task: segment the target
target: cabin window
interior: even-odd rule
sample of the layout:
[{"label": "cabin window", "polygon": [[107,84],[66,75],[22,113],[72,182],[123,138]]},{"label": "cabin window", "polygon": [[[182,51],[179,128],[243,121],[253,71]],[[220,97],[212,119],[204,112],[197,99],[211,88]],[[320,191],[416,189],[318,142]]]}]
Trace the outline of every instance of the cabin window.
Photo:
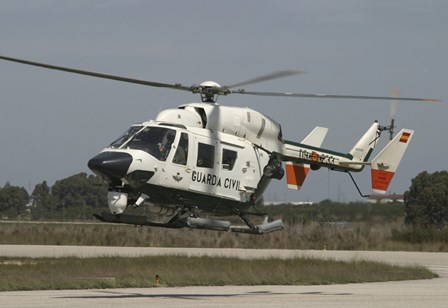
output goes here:
[{"label": "cabin window", "polygon": [[188,134],[186,133],[181,133],[179,143],[174,156],[173,159],[173,163],[181,165],[186,165],[188,157]]},{"label": "cabin window", "polygon": [[225,169],[229,170],[233,170],[234,165],[237,158],[237,152],[232,150],[224,149],[223,148],[222,157],[222,168]]},{"label": "cabin window", "polygon": [[206,168],[213,168],[214,162],[215,151],[215,147],[211,145],[200,143],[198,143],[198,152],[197,163],[197,167]]}]

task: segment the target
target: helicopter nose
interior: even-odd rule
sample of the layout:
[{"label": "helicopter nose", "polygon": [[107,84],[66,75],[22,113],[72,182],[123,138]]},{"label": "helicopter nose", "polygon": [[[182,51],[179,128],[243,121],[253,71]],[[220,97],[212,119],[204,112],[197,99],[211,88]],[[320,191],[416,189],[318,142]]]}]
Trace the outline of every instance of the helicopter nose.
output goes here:
[{"label": "helicopter nose", "polygon": [[92,171],[100,173],[110,178],[121,178],[125,176],[132,162],[132,157],[130,154],[121,152],[102,152],[88,161],[88,166]]}]

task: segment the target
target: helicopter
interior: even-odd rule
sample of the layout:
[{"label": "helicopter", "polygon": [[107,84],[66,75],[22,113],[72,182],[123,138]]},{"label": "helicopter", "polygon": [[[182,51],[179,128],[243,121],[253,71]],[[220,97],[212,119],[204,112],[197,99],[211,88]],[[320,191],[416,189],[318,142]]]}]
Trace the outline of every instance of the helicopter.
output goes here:
[{"label": "helicopter", "polygon": [[[189,86],[178,83],[162,83],[94,72],[30,61],[0,55],[0,59],[55,70],[130,83],[190,92],[201,95],[201,102],[184,104],[176,108],[161,111],[154,119],[133,125],[107,147],[88,161],[88,167],[108,183],[108,206],[110,211],[92,215],[102,222],[169,228],[189,228],[253,234],[263,234],[283,230],[283,220],[269,221],[268,216],[257,208],[266,189],[272,180],[282,180],[285,176],[288,188],[300,190],[309,172],[324,168],[348,173],[359,192],[364,198],[350,172],[361,172],[365,166],[370,166],[373,193],[385,194],[414,133],[412,129],[402,129],[394,136],[395,120],[385,127],[375,120],[348,153],[343,153],[320,147],[329,129],[317,126],[300,142],[284,140],[281,124],[255,109],[219,105],[216,98],[232,94],[300,98],[366,99],[383,100],[403,100],[437,102],[437,99],[404,97],[335,95],[300,93],[248,91],[239,87],[302,73],[294,70],[280,71],[226,86],[222,86],[214,81],[207,81]],[[390,141],[375,157],[370,158],[383,131],[389,131]],[[128,208],[142,207],[161,219],[150,219],[145,215],[131,215],[125,213]],[[222,217],[238,217],[243,224],[235,224]],[[262,220],[258,223],[253,222],[256,217]]]}]

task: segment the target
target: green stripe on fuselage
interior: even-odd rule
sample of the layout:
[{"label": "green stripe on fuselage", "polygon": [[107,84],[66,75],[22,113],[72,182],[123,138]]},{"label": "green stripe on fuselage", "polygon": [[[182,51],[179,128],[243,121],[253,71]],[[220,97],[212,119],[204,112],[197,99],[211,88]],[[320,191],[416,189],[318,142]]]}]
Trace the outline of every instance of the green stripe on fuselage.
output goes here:
[{"label": "green stripe on fuselage", "polygon": [[[304,144],[299,143],[287,140],[285,140],[285,143],[291,145],[304,148],[315,151],[317,151],[332,155],[346,158],[352,161],[353,157],[351,154],[347,153],[343,153],[329,150]],[[368,154],[368,156],[371,154],[371,150]]]},{"label": "green stripe on fuselage", "polygon": [[372,154],[373,150],[373,148],[370,148],[367,154],[364,159],[364,162],[368,162],[369,159],[371,154]]}]

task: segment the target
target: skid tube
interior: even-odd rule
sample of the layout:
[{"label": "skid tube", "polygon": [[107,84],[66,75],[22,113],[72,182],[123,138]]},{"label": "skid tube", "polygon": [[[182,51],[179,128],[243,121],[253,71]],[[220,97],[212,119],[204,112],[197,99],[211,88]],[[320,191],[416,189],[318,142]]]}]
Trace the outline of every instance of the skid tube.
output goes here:
[{"label": "skid tube", "polygon": [[206,219],[195,217],[183,217],[175,220],[169,223],[160,223],[148,221],[146,216],[130,215],[123,214],[119,215],[114,215],[110,213],[103,212],[101,215],[93,214],[95,218],[103,222],[110,223],[128,224],[138,226],[144,226],[168,228],[172,228],[176,229],[183,228],[201,229],[219,231],[254,234],[260,235],[283,230],[283,223],[281,219],[270,222],[265,222],[259,225],[256,225],[251,228],[248,226],[232,226],[229,221]]}]

